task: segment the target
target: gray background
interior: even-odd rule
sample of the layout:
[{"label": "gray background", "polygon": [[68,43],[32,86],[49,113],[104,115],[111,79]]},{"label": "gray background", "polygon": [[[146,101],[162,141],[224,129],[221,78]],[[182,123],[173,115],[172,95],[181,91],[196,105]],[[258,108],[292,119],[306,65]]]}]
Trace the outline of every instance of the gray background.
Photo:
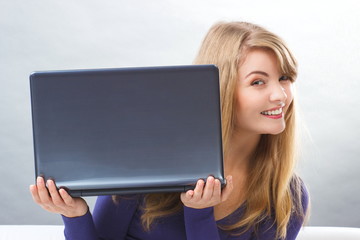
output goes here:
[{"label": "gray background", "polygon": [[[50,0],[12,1],[0,0],[0,173],[1,187],[0,224],[61,224],[60,216],[46,212],[32,202],[27,186],[34,182],[33,154],[29,86],[28,77],[31,71],[40,70],[141,66],[176,65],[191,64],[205,33],[212,24],[220,20],[243,20],[257,23],[282,36],[287,42],[297,58],[300,66],[297,86],[303,120],[303,150],[299,170],[307,184],[312,197],[312,215],[309,225],[360,227],[360,173],[359,152],[360,118],[358,113],[360,102],[359,86],[360,78],[360,21],[358,17],[360,6],[357,0],[329,1],[218,1],[206,0],[200,1],[118,0],[96,1],[92,0],[58,1]],[[94,203],[94,198],[89,198],[90,205]]]}]

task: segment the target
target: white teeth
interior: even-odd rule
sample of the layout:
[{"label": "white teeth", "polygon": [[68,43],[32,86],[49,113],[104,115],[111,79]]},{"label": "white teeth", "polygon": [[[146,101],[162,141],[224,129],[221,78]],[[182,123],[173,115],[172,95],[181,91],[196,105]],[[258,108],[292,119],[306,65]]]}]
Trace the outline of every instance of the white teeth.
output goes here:
[{"label": "white teeth", "polygon": [[268,115],[278,115],[282,113],[282,108],[279,108],[279,109],[271,111],[267,111],[261,112],[261,114]]}]

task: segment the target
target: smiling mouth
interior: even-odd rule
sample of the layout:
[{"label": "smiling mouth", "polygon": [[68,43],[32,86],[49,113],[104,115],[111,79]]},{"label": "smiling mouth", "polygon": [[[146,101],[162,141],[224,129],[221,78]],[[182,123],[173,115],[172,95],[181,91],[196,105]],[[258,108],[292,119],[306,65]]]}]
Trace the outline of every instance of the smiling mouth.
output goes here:
[{"label": "smiling mouth", "polygon": [[275,110],[270,110],[261,112],[262,115],[270,116],[274,116],[281,115],[283,111],[281,110],[284,108],[279,108]]}]

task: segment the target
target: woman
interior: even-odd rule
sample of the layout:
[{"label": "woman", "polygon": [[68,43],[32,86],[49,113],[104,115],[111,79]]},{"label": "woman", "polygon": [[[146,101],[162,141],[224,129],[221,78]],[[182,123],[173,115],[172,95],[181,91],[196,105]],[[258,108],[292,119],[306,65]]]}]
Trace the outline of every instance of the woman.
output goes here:
[{"label": "woman", "polygon": [[220,181],[210,176],[206,181],[199,180],[194,190],[179,194],[175,193],[126,196],[102,196],[98,198],[93,214],[89,212],[86,202],[80,198],[71,198],[64,189],[57,190],[54,182],[49,179],[45,185],[44,179],[38,177],[37,184],[29,187],[35,202],[49,211],[62,214],[65,225],[65,234],[68,239],[141,239],[147,240],[160,239],[216,240],[221,239],[295,239],[304,221],[308,204],[308,194],[302,182],[294,172],[295,164],[295,140],[296,114],[293,93],[293,86],[297,73],[296,61],[284,42],[277,36],[258,26],[243,22],[217,23],[207,33],[194,64],[216,64],[220,71],[220,80],[224,158],[224,168],[227,179],[227,186],[221,190]]}]

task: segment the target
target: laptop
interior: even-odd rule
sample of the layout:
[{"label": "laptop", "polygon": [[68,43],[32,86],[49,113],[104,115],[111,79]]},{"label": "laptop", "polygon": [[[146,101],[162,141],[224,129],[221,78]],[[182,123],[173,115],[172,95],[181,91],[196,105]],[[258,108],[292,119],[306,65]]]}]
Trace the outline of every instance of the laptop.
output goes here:
[{"label": "laptop", "polygon": [[58,188],[65,188],[73,197],[124,194],[167,192],[182,192],[193,188],[199,178],[206,179],[210,174],[224,183],[220,103],[219,92],[219,72],[215,65],[186,65],[184,66],[138,67],[125,68],[46,71],[33,72],[30,76],[30,80],[35,166],[35,176],[54,179]]}]

